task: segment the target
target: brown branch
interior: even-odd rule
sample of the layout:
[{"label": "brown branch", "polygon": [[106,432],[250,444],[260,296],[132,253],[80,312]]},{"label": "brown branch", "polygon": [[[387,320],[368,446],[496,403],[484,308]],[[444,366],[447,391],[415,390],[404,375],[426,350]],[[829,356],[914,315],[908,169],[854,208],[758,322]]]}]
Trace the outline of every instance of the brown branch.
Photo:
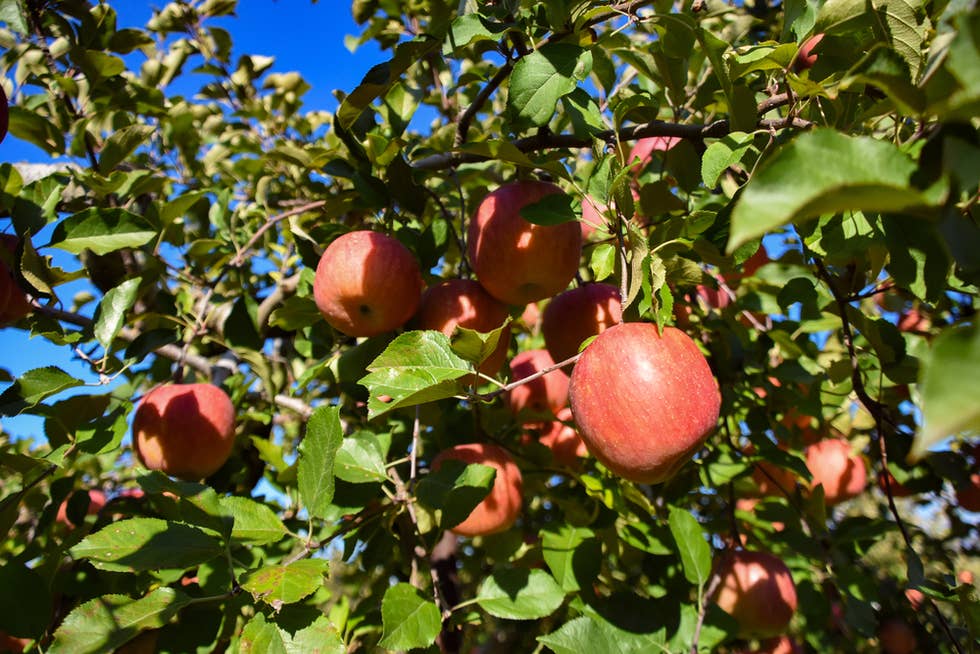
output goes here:
[{"label": "brown branch", "polygon": [[[844,341],[848,351],[852,372],[852,385],[858,398],[875,419],[876,427],[873,436],[879,447],[885,480],[885,487],[888,506],[909,551],[915,553],[911,538],[896,506],[887,472],[887,455],[883,430],[883,423],[886,418],[884,405],[870,397],[864,385],[854,344],[853,333],[847,313],[848,305],[847,300],[839,291],[832,276],[820,259],[814,255],[813,259],[819,276],[828,287],[835,300],[840,314]],[[962,654],[962,650],[946,619],[931,598],[926,597],[949,642],[958,654]]]},{"label": "brown branch", "polygon": [[456,133],[454,139],[454,147],[458,148],[465,142],[469,129],[476,114],[488,100],[493,93],[509,75],[513,68],[513,62],[509,59],[482,89],[474,100],[459,117]]},{"label": "brown branch", "polygon": [[491,392],[483,394],[476,393],[472,393],[467,396],[469,399],[481,401],[491,401],[497,397],[513,389],[537,379],[549,373],[575,363],[581,355],[581,353],[577,354],[560,362],[552,365],[520,379],[511,382]]},{"label": "brown branch", "polygon": [[229,262],[229,266],[238,268],[243,265],[248,258],[248,254],[251,249],[258,241],[266,231],[279,222],[287,218],[297,215],[322,207],[327,204],[327,200],[318,200],[301,205],[269,218],[265,222],[239,251],[233,259]]},{"label": "brown branch", "polygon": [[[554,134],[540,131],[534,135],[510,141],[512,146],[524,153],[553,149],[591,147],[597,139],[612,143],[630,141],[656,136],[682,138],[695,141],[722,137],[732,132],[728,120],[719,120],[706,125],[674,123],[656,120],[645,124],[626,127],[619,130],[602,130],[589,139],[570,134]],[[438,170],[469,163],[491,160],[487,155],[454,151],[425,157],[411,164],[416,170]],[[774,120],[760,120],[757,125],[761,129],[782,129],[790,127],[805,129],[812,127],[812,122],[797,118],[785,118]]]}]

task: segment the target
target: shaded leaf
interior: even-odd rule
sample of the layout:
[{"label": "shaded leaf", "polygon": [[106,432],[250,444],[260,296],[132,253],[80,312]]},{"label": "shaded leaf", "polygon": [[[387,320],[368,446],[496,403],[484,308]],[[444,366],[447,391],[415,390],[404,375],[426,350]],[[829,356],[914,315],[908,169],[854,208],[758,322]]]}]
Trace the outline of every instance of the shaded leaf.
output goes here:
[{"label": "shaded leaf", "polygon": [[220,497],[220,504],[222,509],[232,516],[234,520],[231,535],[235,540],[259,544],[278,542],[287,532],[285,525],[270,507],[249,498],[237,496]]},{"label": "shaded leaf", "polygon": [[478,590],[477,601],[482,608],[495,617],[508,619],[525,620],[541,618],[552,614],[564,601],[564,591],[547,572],[537,569],[512,568],[497,571],[485,579]]},{"label": "shaded leaf", "polygon": [[591,529],[564,524],[543,530],[541,536],[541,545],[544,561],[563,590],[573,592],[590,586],[598,575],[601,567],[601,545]]},{"label": "shaded leaf", "polygon": [[113,523],[90,535],[70,549],[73,557],[89,559],[95,567],[106,570],[119,571],[134,571],[172,569],[184,569],[210,560],[222,554],[224,550],[220,540],[195,527],[154,518],[132,518]]},{"label": "shaded leaf", "polygon": [[67,389],[83,385],[82,381],[73,377],[54,365],[27,371],[0,395],[0,416],[15,416],[27,409],[34,407],[46,398]]},{"label": "shaded leaf", "polygon": [[334,471],[337,478],[352,483],[364,483],[385,481],[387,477],[382,446],[378,441],[378,436],[369,432],[361,432],[345,437],[337,453],[334,467]]},{"label": "shaded leaf", "polygon": [[711,567],[711,549],[705,538],[701,527],[697,520],[686,510],[671,507],[669,518],[669,524],[671,532],[677,544],[686,579],[693,584],[703,586],[710,575]]},{"label": "shaded leaf", "polygon": [[437,523],[444,529],[450,529],[465,520],[477,505],[485,499],[493,486],[496,474],[495,467],[479,464],[466,464],[462,461],[447,459],[442,462],[439,470],[431,472],[419,482],[416,491],[419,501],[435,511]]}]

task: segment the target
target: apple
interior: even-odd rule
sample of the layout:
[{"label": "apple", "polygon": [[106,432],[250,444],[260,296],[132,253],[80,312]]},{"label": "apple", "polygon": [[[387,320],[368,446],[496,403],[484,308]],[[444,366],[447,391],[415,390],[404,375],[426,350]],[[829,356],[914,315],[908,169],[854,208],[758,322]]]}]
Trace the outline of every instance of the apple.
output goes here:
[{"label": "apple", "polygon": [[969,570],[962,570],[957,574],[957,578],[960,583],[970,585],[974,584],[974,574]]},{"label": "apple", "polygon": [[752,474],[758,493],[763,496],[771,496],[784,497],[788,494],[792,494],[795,488],[796,476],[792,471],[767,461],[760,461],[755,463]]},{"label": "apple", "polygon": [[587,339],[598,334],[612,326],[622,322],[622,312],[619,289],[609,284],[599,283],[590,283],[564,292],[554,297],[545,307],[542,318],[541,329],[548,352],[555,362],[561,362],[577,354],[582,343]]},{"label": "apple", "polygon": [[542,425],[539,441],[550,449],[555,462],[568,467],[577,467],[580,458],[587,456],[588,451],[582,438],[574,428],[566,424],[572,420],[572,412],[567,406],[557,413],[557,420]]},{"label": "apple", "polygon": [[573,369],[569,391],[571,408],[580,432],[590,452],[612,472],[628,480],[640,483],[659,483],[673,475],[700,447],[717,424],[721,402],[720,391],[707,360],[690,337],[674,327],[665,327],[662,334],[655,325],[647,323],[623,323],[606,329],[587,346]]},{"label": "apple", "polygon": [[732,303],[732,298],[727,292],[719,288],[715,288],[704,285],[697,285],[696,290],[697,296],[703,300],[706,306],[711,309],[721,310],[728,306]]},{"label": "apple", "polygon": [[14,637],[4,632],[0,631],[0,653],[5,654],[20,654],[25,651],[28,645],[32,642],[31,639]]},{"label": "apple", "polygon": [[133,422],[133,444],[138,458],[148,469],[157,470],[178,478],[191,481],[203,479],[215,473],[229,459],[234,443],[235,409],[228,395],[218,387],[207,383],[161,385],[147,393],[138,406]]},{"label": "apple", "polygon": [[29,314],[31,310],[31,304],[27,295],[21,288],[12,272],[14,264],[16,250],[19,243],[19,238],[11,234],[0,234],[0,326],[12,324]]},{"label": "apple", "polygon": [[[632,170],[634,175],[638,175],[652,162],[653,152],[658,151],[667,151],[673,148],[681,141],[681,137],[666,137],[658,136],[654,137],[642,138],[636,141],[632,147],[627,158],[627,165],[632,165]],[[638,159],[639,163],[632,163]]]},{"label": "apple", "polygon": [[792,64],[792,68],[794,72],[798,73],[810,68],[816,63],[818,56],[814,51],[824,36],[823,32],[812,36],[805,41],[800,48]]},{"label": "apple", "polygon": [[[498,328],[507,320],[509,313],[507,306],[490,296],[479,283],[471,280],[457,279],[443,282],[426,290],[422,295],[415,321],[419,329],[430,329],[440,331],[450,337],[457,326],[485,333]],[[498,372],[505,361],[510,340],[510,326],[501,331],[497,347],[478,368],[481,373],[492,376]]]},{"label": "apple", "polygon": [[812,475],[811,490],[819,485],[823,486],[825,499],[828,506],[834,505],[862,494],[867,481],[866,465],[861,457],[853,454],[850,443],[844,439],[830,438],[808,446],[805,451],[807,466]]},{"label": "apple", "polygon": [[552,194],[563,193],[559,187],[550,183],[535,181],[521,181],[502,186],[486,196],[479,206],[468,228],[468,251],[469,261],[480,282],[492,296],[508,304],[522,305],[552,296],[565,289],[578,270],[582,247],[581,227],[574,221],[553,225],[539,225],[529,222],[520,215],[520,210]]},{"label": "apple", "polygon": [[326,320],[333,328],[349,336],[362,337],[373,336],[399,328],[412,317],[419,305],[423,282],[418,263],[413,254],[397,239],[378,232],[359,230],[342,235],[331,243],[324,252],[317,267],[313,286],[315,302]]},{"label": "apple", "polygon": [[[516,415],[523,414],[527,417],[539,419],[554,419],[560,410],[568,405],[568,394],[569,378],[562,370],[556,369],[527,383],[515,387],[507,393],[507,402],[512,412]],[[535,349],[519,353],[510,361],[511,377],[513,381],[518,381],[537,372],[553,366],[554,362],[547,350]]]},{"label": "apple", "polygon": [[931,327],[931,319],[916,308],[911,308],[900,314],[897,324],[898,329],[903,332],[922,333],[928,332]]},{"label": "apple", "polygon": [[[92,489],[87,492],[89,500],[86,515],[97,515],[105,505],[107,500],[105,494],[99,490]],[[74,527],[79,526],[70,520],[67,513],[69,498],[66,498],[59,507],[56,517],[56,521],[69,527]]]},{"label": "apple", "polygon": [[738,276],[738,278],[750,277],[754,275],[758,269],[772,261],[764,247],[761,244],[757,251],[750,257],[742,263],[742,268],[741,272]]},{"label": "apple", "polygon": [[[901,498],[910,496],[916,493],[898,482],[889,470],[884,470],[877,475],[877,482],[882,493],[887,494],[889,487],[894,498]],[[889,486],[886,485],[886,478],[887,476]]]},{"label": "apple", "polygon": [[795,586],[789,569],[779,558],[766,552],[739,550],[728,550],[718,559],[715,571],[719,578],[719,587],[715,599],[718,606],[735,618],[739,625],[738,636],[764,638],[778,635],[786,629],[797,608],[797,598]]},{"label": "apple", "polygon": [[980,473],[974,472],[970,476],[968,481],[956,490],[957,505],[962,509],[972,512],[980,513]]},{"label": "apple", "polygon": [[915,632],[909,624],[900,618],[894,617],[885,620],[880,624],[878,634],[882,654],[913,654],[919,651]]},{"label": "apple", "polygon": [[522,477],[519,469],[509,453],[499,446],[489,443],[469,443],[455,446],[438,454],[432,462],[433,470],[438,470],[442,462],[449,458],[471,464],[480,464],[495,467],[496,476],[489,494],[480,502],[463,522],[450,529],[455,534],[465,536],[489,535],[510,529],[520,514],[522,503]]},{"label": "apple", "polygon": [[0,144],[3,141],[8,131],[9,123],[9,104],[7,96],[2,84],[0,84]]}]

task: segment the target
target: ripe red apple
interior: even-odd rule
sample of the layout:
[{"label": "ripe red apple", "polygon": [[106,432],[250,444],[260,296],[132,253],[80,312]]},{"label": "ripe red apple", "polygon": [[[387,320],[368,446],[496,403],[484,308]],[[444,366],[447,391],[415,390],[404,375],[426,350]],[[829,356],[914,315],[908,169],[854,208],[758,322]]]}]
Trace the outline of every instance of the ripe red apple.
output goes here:
[{"label": "ripe red apple", "polygon": [[721,310],[730,305],[732,302],[731,296],[725,291],[719,288],[715,288],[704,285],[697,285],[696,290],[698,297],[702,299],[707,307],[711,309]]},{"label": "ripe red apple", "polygon": [[136,411],[133,423],[133,444],[137,455],[145,467],[185,480],[198,481],[215,473],[229,459],[234,443],[235,410],[230,398],[219,387],[206,383],[160,385],[145,395]]},{"label": "ripe red apple", "polygon": [[641,483],[658,483],[672,476],[697,450],[717,425],[721,401],[719,388],[706,359],[692,339],[676,328],[666,327],[661,334],[655,325],[647,323],[621,323],[602,332],[586,348],[573,369],[569,392],[572,411],[581,434],[590,452],[614,473],[628,480]]},{"label": "ripe red apple", "polygon": [[963,570],[958,573],[957,578],[960,583],[970,585],[974,584],[974,574],[969,570]]},{"label": "ripe red apple", "polygon": [[[485,333],[500,327],[509,316],[508,307],[488,294],[479,283],[471,280],[456,279],[443,282],[428,289],[423,293],[415,320],[419,329],[430,329],[440,331],[450,337],[457,326]],[[510,339],[510,326],[501,331],[497,347],[479,367],[480,372],[492,376],[498,372],[506,358]]]},{"label": "ripe red apple", "polygon": [[969,478],[968,482],[960,486],[956,491],[957,504],[962,509],[980,514],[980,473],[972,473]]},{"label": "ripe red apple", "polygon": [[565,423],[572,420],[572,414],[570,409],[566,407],[560,410],[557,415],[557,420],[542,425],[541,433],[539,437],[540,442],[551,449],[553,458],[558,464],[570,467],[578,466],[580,457],[587,457],[588,451],[583,440],[576,430]]},{"label": "ripe red apple", "polygon": [[[673,148],[681,141],[680,137],[659,137],[654,137],[642,138],[636,141],[632,147],[627,158],[627,165],[632,164],[632,170],[634,175],[638,175],[649,165],[652,160],[653,152],[658,151],[667,151]],[[638,159],[639,163],[632,163]]]},{"label": "ripe red apple", "polygon": [[[527,383],[513,388],[507,395],[508,406],[515,415],[523,414],[530,419],[554,419],[558,412],[568,404],[568,392],[569,378],[562,370],[557,369]],[[515,356],[510,363],[512,381],[517,381],[554,365],[554,361],[546,350],[538,349],[521,352]]]},{"label": "ripe red apple", "polygon": [[9,104],[7,96],[2,84],[0,84],[0,144],[3,141],[8,131],[9,121]]},{"label": "ripe red apple", "polygon": [[440,453],[433,461],[433,470],[438,470],[445,459],[454,459],[470,464],[483,464],[496,468],[496,476],[490,492],[464,521],[450,530],[458,535],[469,536],[487,535],[504,531],[512,526],[521,512],[522,500],[522,477],[519,469],[508,452],[500,447],[490,443],[470,443],[453,447]]},{"label": "ripe red apple", "polygon": [[[107,500],[105,494],[99,490],[93,489],[87,491],[89,502],[87,509],[86,515],[97,515],[101,509],[105,506]],[[56,521],[69,527],[74,527],[78,526],[69,519],[67,512],[69,498],[66,498],[59,507],[56,517]]]},{"label": "ripe red apple", "polygon": [[833,505],[854,497],[862,493],[867,482],[867,470],[864,461],[860,456],[853,454],[850,443],[843,439],[831,438],[812,444],[806,448],[806,464],[812,475],[811,489],[822,484],[827,505]]},{"label": "ripe red apple", "polygon": [[735,618],[739,625],[738,636],[762,638],[778,635],[785,630],[797,608],[796,590],[790,571],[780,559],[769,553],[743,550],[729,550],[721,555],[716,566],[716,573],[720,576],[719,589],[715,598],[717,605]]},{"label": "ripe red apple", "polygon": [[909,624],[900,618],[894,617],[883,621],[880,625],[878,635],[882,654],[913,654],[919,651],[915,632]]},{"label": "ripe red apple", "polygon": [[794,72],[798,73],[810,68],[816,63],[818,56],[814,51],[824,36],[823,32],[812,36],[805,41],[801,47],[794,60],[792,66]]},{"label": "ripe red apple", "polygon": [[314,298],[320,311],[331,326],[344,334],[357,337],[378,335],[400,327],[414,314],[419,304],[423,283],[417,260],[405,246],[396,239],[378,232],[361,230],[348,233],[334,240],[323,254],[317,267],[314,283]]},{"label": "ripe red apple", "polygon": [[586,339],[596,335],[614,325],[622,322],[622,312],[619,289],[612,285],[601,283],[591,283],[564,292],[554,297],[546,306],[543,313],[541,328],[548,351],[555,362],[560,362],[577,354],[580,346]]},{"label": "ripe red apple", "polygon": [[566,288],[577,272],[582,248],[581,227],[575,222],[567,222],[555,225],[539,225],[529,222],[520,215],[521,209],[550,195],[563,192],[556,185],[537,181],[522,181],[502,186],[486,196],[479,206],[468,230],[468,257],[479,281],[490,294],[507,304],[522,305],[555,295]]},{"label": "ripe red apple", "polygon": [[11,234],[0,234],[0,326],[8,325],[17,321],[30,313],[31,305],[29,298],[19,285],[12,271],[14,264],[16,249],[19,243],[18,237]]}]

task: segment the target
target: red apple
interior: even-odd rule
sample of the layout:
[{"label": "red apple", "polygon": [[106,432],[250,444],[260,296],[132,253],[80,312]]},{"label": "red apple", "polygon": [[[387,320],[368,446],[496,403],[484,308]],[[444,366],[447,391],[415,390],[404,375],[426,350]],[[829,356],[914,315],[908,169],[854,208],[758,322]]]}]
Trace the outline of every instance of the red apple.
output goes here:
[{"label": "red apple", "polygon": [[750,257],[746,261],[742,263],[741,272],[737,276],[739,279],[753,276],[758,269],[771,261],[765,248],[760,245],[759,249]]},{"label": "red apple", "polygon": [[908,588],[904,593],[906,598],[914,610],[919,610],[923,605],[925,598],[924,594],[920,590],[913,588]]},{"label": "red apple", "polygon": [[707,307],[711,309],[721,310],[733,303],[731,297],[725,290],[704,285],[697,285],[696,290],[698,297],[702,299]]},{"label": "red apple", "polygon": [[378,335],[400,327],[413,315],[418,307],[423,284],[418,262],[410,251],[396,239],[378,232],[361,230],[348,233],[334,240],[323,254],[317,267],[314,283],[314,298],[320,311],[331,326],[344,334],[357,337]]},{"label": "red apple", "polygon": [[[884,470],[877,475],[877,482],[879,487],[883,493],[887,494],[889,486],[894,498],[901,498],[910,496],[916,494],[897,481],[889,470]],[[888,479],[888,486],[886,486],[886,476]]]},{"label": "red apple", "polygon": [[573,370],[569,392],[572,411],[581,434],[590,452],[614,473],[628,480],[641,483],[659,483],[673,475],[701,446],[718,422],[721,400],[718,386],[706,359],[692,339],[676,328],[666,327],[661,334],[656,326],[648,323],[623,323],[605,330],[588,345]]},{"label": "red apple", "polygon": [[957,578],[960,583],[970,585],[974,584],[974,574],[969,570],[963,570],[958,573]]},{"label": "red apple", "polygon": [[622,312],[619,289],[612,285],[601,283],[591,283],[564,292],[554,297],[546,306],[543,314],[541,328],[547,348],[554,362],[560,362],[577,354],[581,345],[586,339],[596,335],[614,325],[622,322]]},{"label": "red apple", "polygon": [[2,84],[0,84],[0,144],[3,141],[8,131],[9,121],[9,104],[7,96]]},{"label": "red apple", "polygon": [[520,514],[522,503],[522,477],[519,469],[508,452],[498,446],[488,443],[470,443],[453,447],[440,453],[433,461],[433,470],[438,470],[445,459],[452,459],[462,461],[468,464],[483,464],[496,468],[496,476],[489,494],[470,514],[465,520],[450,530],[458,535],[469,536],[487,535],[507,530],[512,526]]},{"label": "red apple", "polygon": [[778,635],[785,630],[797,608],[796,590],[790,571],[780,559],[769,553],[741,550],[727,550],[718,560],[716,571],[720,578],[719,587],[715,600],[718,606],[735,618],[739,625],[738,636],[762,638]]},{"label": "red apple", "polygon": [[817,45],[822,41],[824,34],[819,33],[807,39],[800,48],[793,62],[792,67],[794,72],[798,73],[810,68],[816,63],[818,56],[814,51]]},{"label": "red apple", "polygon": [[[106,504],[106,496],[102,491],[93,489],[86,492],[89,499],[86,515],[97,515]],[[59,507],[56,518],[56,522],[72,527],[78,526],[69,519],[67,512],[69,498],[66,498]]]},{"label": "red apple", "polygon": [[833,505],[852,498],[862,493],[867,482],[867,471],[864,461],[860,456],[853,454],[850,443],[843,439],[831,438],[812,444],[806,448],[806,464],[812,474],[811,489],[822,484],[827,505]]},{"label": "red apple", "polygon": [[883,621],[879,628],[878,636],[882,654],[913,654],[919,651],[915,632],[909,624],[900,618],[894,617]]},{"label": "red apple", "polygon": [[560,410],[557,415],[557,420],[544,425],[538,441],[551,449],[554,460],[559,464],[570,467],[577,466],[581,457],[587,456],[588,451],[583,440],[576,430],[565,423],[572,420],[572,414],[570,409],[566,407]]},{"label": "red apple", "polygon": [[927,332],[931,327],[931,319],[916,308],[911,308],[900,314],[897,325],[899,330],[905,332],[922,333]]},{"label": "red apple", "polygon": [[538,303],[528,303],[525,307],[521,315],[521,320],[529,332],[536,334],[540,328],[541,312]]},{"label": "red apple", "polygon": [[575,222],[567,222],[555,225],[539,225],[529,222],[520,215],[520,211],[526,206],[536,203],[548,195],[563,193],[555,184],[533,181],[522,181],[505,185],[488,194],[480,204],[468,230],[468,250],[469,260],[480,282],[491,295],[508,304],[522,305],[555,295],[566,288],[577,272],[582,248],[581,227]]},{"label": "red apple", "polygon": [[[673,148],[681,141],[681,137],[656,137],[642,138],[636,141],[632,147],[627,158],[627,165],[631,165],[634,174],[638,175],[647,167],[652,160],[653,152],[658,151],[667,151]],[[633,163],[638,159],[639,163]]]},{"label": "red apple", "polygon": [[0,631],[0,654],[22,654],[31,642],[31,639],[14,637],[4,632]]},{"label": "red apple", "polygon": [[186,480],[199,480],[214,474],[229,459],[234,443],[235,410],[230,398],[219,387],[206,383],[160,385],[148,393],[137,408],[133,422],[133,444],[137,455],[144,466]]},{"label": "red apple", "polygon": [[980,513],[980,473],[972,473],[968,481],[956,490],[957,503],[960,508],[971,512]]},{"label": "red apple", "polygon": [[[518,386],[509,391],[507,398],[510,409],[515,415],[522,414],[532,419],[553,419],[568,403],[568,392],[569,378],[562,370],[557,369],[527,383]],[[512,381],[517,381],[554,365],[554,361],[546,350],[538,349],[522,352],[515,356],[510,363]]]},{"label": "red apple", "polygon": [[[471,280],[457,279],[443,282],[426,290],[422,295],[415,321],[419,329],[433,329],[450,336],[457,326],[485,333],[498,328],[505,322],[509,314],[507,306],[490,296],[479,283]],[[480,372],[492,376],[498,372],[506,358],[510,339],[510,326],[501,331],[497,347],[479,367]]]},{"label": "red apple", "polygon": [[792,471],[767,461],[758,461],[753,468],[752,477],[756,484],[758,493],[763,496],[769,496],[784,497],[788,494],[792,494],[795,487],[796,477]]},{"label": "red apple", "polygon": [[16,251],[19,241],[17,236],[10,234],[0,234],[0,326],[11,324],[19,320],[31,312],[31,304],[29,298],[19,285],[12,271],[14,264]]}]

